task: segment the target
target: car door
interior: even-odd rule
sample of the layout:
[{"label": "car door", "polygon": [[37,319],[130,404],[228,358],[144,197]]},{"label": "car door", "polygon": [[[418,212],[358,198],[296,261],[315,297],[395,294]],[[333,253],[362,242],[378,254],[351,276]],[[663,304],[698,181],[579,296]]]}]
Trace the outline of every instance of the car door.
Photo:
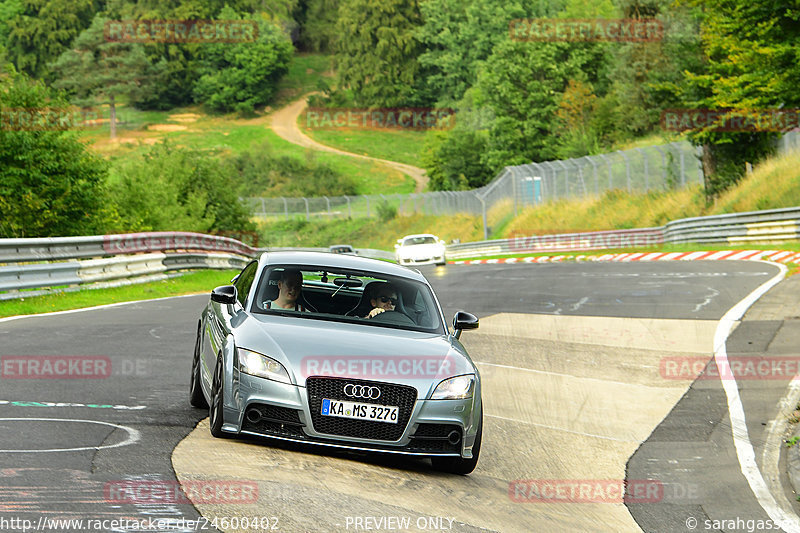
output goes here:
[{"label": "car door", "polygon": [[225,341],[231,330],[231,320],[233,308],[243,309],[257,270],[258,263],[254,261],[247,265],[237,277],[234,285],[237,290],[237,303],[233,306],[218,303],[210,301],[205,324],[205,343],[202,351],[204,384],[210,392],[211,382],[218,355],[223,347]]}]

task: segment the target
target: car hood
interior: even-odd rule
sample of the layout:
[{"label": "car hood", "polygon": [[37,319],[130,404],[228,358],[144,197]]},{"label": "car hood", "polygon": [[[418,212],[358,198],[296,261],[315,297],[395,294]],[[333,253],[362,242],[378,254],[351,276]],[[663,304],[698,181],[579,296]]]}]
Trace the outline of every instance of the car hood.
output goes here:
[{"label": "car hood", "polygon": [[303,387],[308,376],[331,376],[405,384],[417,387],[422,398],[442,380],[457,375],[478,372],[459,342],[447,336],[381,327],[311,319],[256,314],[242,325],[236,336],[237,346],[255,351],[271,357],[284,364],[294,383]]},{"label": "car hood", "polygon": [[437,243],[432,243],[430,244],[425,244],[401,246],[398,251],[401,255],[420,254],[429,254],[440,253],[444,248],[441,244]]}]

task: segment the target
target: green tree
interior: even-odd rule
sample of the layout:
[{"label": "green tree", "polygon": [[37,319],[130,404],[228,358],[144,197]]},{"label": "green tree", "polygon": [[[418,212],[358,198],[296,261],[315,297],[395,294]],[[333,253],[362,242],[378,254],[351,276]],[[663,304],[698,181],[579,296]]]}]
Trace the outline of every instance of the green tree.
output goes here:
[{"label": "green tree", "polygon": [[422,22],[417,0],[342,0],[339,10],[337,33],[347,38],[337,39],[335,61],[338,72],[339,89],[352,90],[356,100],[354,104],[378,107],[413,105],[418,102],[419,68],[417,58],[422,48],[415,35]]},{"label": "green tree", "polygon": [[[800,84],[800,5],[796,2],[727,0],[685,0],[687,4],[702,9],[702,45],[706,62],[703,71],[688,72],[680,84],[672,84],[673,91],[686,106],[710,109],[729,109],[735,112],[744,113],[780,108],[797,108],[800,100],[797,88]],[[690,140],[704,148],[703,165],[707,201],[711,200],[720,192],[744,176],[747,162],[756,163],[774,151],[777,133],[764,131],[722,132],[711,127],[690,133]]]},{"label": "green tree", "polygon": [[302,8],[299,16],[300,30],[299,40],[302,48],[311,51],[328,53],[334,51],[337,37],[336,26],[338,15],[338,11],[341,0],[306,0],[301,3]]},{"label": "green tree", "polygon": [[240,203],[236,194],[236,183],[223,169],[221,162],[201,151],[175,147],[164,142],[153,146],[143,157],[120,160],[112,168],[110,192],[119,214],[121,226],[127,231],[191,231],[202,232],[225,231],[254,231],[254,224],[250,222],[248,210]]},{"label": "green tree", "polygon": [[482,157],[487,145],[487,135],[480,131],[466,130],[457,132],[446,132],[436,131],[432,136],[426,137],[426,146],[422,155],[422,160],[430,179],[429,188],[433,190],[463,190],[475,188],[485,185],[494,175],[493,171],[483,162]]},{"label": "green tree", "polygon": [[[196,101],[207,105],[215,111],[227,112],[235,111],[245,115],[252,115],[256,107],[268,104],[274,96],[278,81],[287,72],[293,52],[291,42],[273,23],[259,19],[259,32],[255,42],[230,44],[226,43],[207,44],[200,55],[200,77],[194,86],[194,96]],[[226,8],[219,14],[222,19],[231,20],[240,18],[233,10]]]},{"label": "green tree", "polygon": [[[288,37],[295,26],[292,20],[292,14],[297,5],[298,0],[213,0],[186,0],[165,2],[156,0],[133,2],[125,0],[109,0],[105,10],[107,16],[114,20],[226,20],[221,11],[227,7],[237,13],[247,13],[280,26]],[[201,57],[209,44],[196,42],[176,43],[153,42],[143,44],[146,56],[155,65],[163,58],[166,62],[166,71],[163,81],[155,86],[150,92],[139,99],[137,106],[144,109],[170,109],[177,106],[191,105],[194,101],[194,87],[202,72]]]},{"label": "green tree", "polygon": [[23,12],[23,7],[22,0],[0,0],[0,47],[4,48],[8,46],[9,22]]},{"label": "green tree", "polygon": [[496,116],[490,132],[485,161],[488,166],[496,170],[508,165],[552,159],[558,156],[558,144],[554,136],[556,132],[556,114],[562,94],[571,79],[596,86],[603,76],[606,58],[604,43],[526,42],[507,41],[499,43],[479,75],[478,86],[484,102],[491,107]]},{"label": "green tree", "polygon": [[5,73],[0,69],[0,111],[4,119],[0,126],[0,237],[43,237],[98,234],[103,232],[114,215],[109,205],[104,187],[107,174],[107,166],[104,160],[88,151],[73,132],[53,130],[51,123],[35,131],[31,128],[20,128],[12,118],[25,111],[33,112],[50,108],[63,109],[68,107],[68,102],[41,83],[32,81],[22,74]]},{"label": "green tree", "polygon": [[329,166],[316,160],[312,152],[308,152],[306,159],[287,156],[275,156],[269,143],[264,143],[250,150],[230,156],[223,160],[224,172],[233,178],[236,183],[240,184],[238,190],[240,196],[294,197],[309,196],[332,196],[353,195],[357,194],[357,185],[351,176],[338,172]]},{"label": "green tree", "polygon": [[94,0],[21,0],[22,10],[8,21],[8,56],[18,70],[37,78],[47,77],[47,65],[58,57],[81,32],[90,25],[97,8]]},{"label": "green tree", "polygon": [[425,84],[433,99],[439,106],[454,106],[462,97],[467,89],[475,84],[480,66],[491,54],[495,46],[500,42],[509,39],[509,23],[514,19],[551,16],[558,10],[558,3],[534,3],[517,0],[428,0],[419,4],[424,23],[418,30],[416,35],[425,48],[418,61],[425,71]]},{"label": "green tree", "polygon": [[76,38],[70,50],[65,51],[51,67],[59,77],[54,83],[55,87],[68,90],[73,96],[73,100],[77,105],[86,106],[108,103],[110,114],[110,138],[116,138],[116,104],[118,98],[123,97],[133,104],[157,84],[166,67],[165,60],[154,66],[146,58],[143,47],[137,44],[107,41],[104,35],[104,29],[109,20],[101,15],[97,15],[91,26]]}]

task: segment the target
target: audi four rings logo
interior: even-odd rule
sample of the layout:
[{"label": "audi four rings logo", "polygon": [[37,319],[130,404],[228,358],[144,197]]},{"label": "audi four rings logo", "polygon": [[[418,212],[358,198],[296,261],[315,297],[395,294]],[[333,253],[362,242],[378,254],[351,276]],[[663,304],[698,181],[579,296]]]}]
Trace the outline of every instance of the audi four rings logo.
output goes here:
[{"label": "audi four rings logo", "polygon": [[381,392],[379,388],[374,386],[348,384],[344,386],[344,394],[350,397],[365,399],[377,399],[381,396]]}]

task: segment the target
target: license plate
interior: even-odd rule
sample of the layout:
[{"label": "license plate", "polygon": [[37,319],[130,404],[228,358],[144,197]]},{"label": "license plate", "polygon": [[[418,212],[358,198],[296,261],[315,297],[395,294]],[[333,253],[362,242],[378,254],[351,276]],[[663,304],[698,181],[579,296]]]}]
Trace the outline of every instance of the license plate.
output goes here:
[{"label": "license plate", "polygon": [[398,423],[399,409],[397,406],[387,406],[329,399],[322,399],[322,405],[321,414],[325,416],[333,416],[354,419],[394,423]]}]

